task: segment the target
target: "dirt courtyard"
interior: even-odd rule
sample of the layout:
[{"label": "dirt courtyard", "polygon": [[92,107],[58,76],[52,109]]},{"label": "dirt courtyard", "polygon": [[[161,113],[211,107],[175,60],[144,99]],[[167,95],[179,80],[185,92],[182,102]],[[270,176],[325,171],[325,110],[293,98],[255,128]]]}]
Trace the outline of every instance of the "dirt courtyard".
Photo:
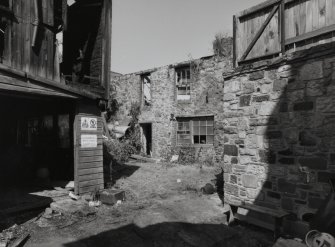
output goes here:
[{"label": "dirt courtyard", "polygon": [[94,214],[89,214],[84,217],[80,215],[55,215],[51,217],[42,216],[36,221],[27,223],[22,226],[30,233],[30,237],[25,246],[70,246],[152,246],[252,246],[272,246],[272,240],[271,233],[254,230],[252,228],[238,225],[233,227],[225,226],[226,218],[224,214],[224,208],[218,194],[206,195],[201,192],[201,187],[215,179],[213,167],[177,166],[150,163],[130,162],[115,171],[116,181],[114,187],[126,191],[126,201],[112,206],[103,205],[94,209]]}]

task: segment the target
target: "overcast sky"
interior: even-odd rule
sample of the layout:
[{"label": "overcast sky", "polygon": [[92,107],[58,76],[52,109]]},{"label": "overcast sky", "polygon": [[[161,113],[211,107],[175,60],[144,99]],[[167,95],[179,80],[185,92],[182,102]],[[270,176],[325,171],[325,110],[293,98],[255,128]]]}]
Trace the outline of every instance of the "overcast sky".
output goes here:
[{"label": "overcast sky", "polygon": [[232,34],[232,16],[241,11],[264,1],[265,0],[113,0],[112,27],[112,70],[121,73],[128,73],[156,67],[186,60],[190,58],[197,58],[212,54],[212,41],[216,33],[221,32]]}]

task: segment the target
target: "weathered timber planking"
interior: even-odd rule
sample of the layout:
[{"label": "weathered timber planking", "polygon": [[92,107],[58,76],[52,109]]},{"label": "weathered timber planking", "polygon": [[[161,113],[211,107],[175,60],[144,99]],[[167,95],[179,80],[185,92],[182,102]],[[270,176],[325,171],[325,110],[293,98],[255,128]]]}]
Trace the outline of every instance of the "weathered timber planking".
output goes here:
[{"label": "weathered timber planking", "polygon": [[292,38],[286,40],[286,45],[287,45],[298,42],[304,40],[313,38],[327,33],[334,32],[335,30],[335,24],[333,24],[333,25],[321,28],[308,33],[303,34],[299,36]]},{"label": "weathered timber planking", "polygon": [[280,3],[279,14],[279,22],[280,28],[278,29],[279,41],[280,39],[281,53],[284,54],[285,52],[285,29],[286,25],[285,10],[285,6],[284,2],[282,2]]},{"label": "weathered timber planking", "polygon": [[326,26],[326,0],[319,0],[319,9],[318,7],[319,13],[319,26],[317,27],[322,28]]},{"label": "weathered timber planking", "polygon": [[12,7],[14,15],[16,20],[11,22],[12,27],[11,31],[12,31],[11,49],[12,47],[11,56],[11,63],[13,67],[20,70],[21,69],[20,66],[20,48],[19,43],[18,43],[20,39],[19,32],[20,21],[22,21],[18,18],[21,16],[20,6],[20,2],[22,1],[17,0],[13,0],[13,5]]},{"label": "weathered timber planking", "polygon": [[94,150],[80,150],[79,153],[81,157],[97,156],[102,155],[103,155],[103,150],[101,149],[96,149]]},{"label": "weathered timber planking", "polygon": [[79,183],[81,182],[90,181],[94,180],[101,179],[105,176],[104,175],[103,171],[101,171],[97,173],[96,172],[94,173],[86,174],[82,175],[78,174],[79,175],[78,178]]},{"label": "weathered timber planking", "polygon": [[[3,59],[3,63],[8,66],[11,66],[12,60],[12,53],[11,55],[12,47],[12,20],[8,20],[6,21],[7,25],[5,32],[4,49]],[[12,0],[9,0],[9,9],[13,10],[12,9]]]},{"label": "weathered timber planking", "polygon": [[0,83],[1,83],[18,86],[29,89],[30,88],[44,91],[47,93],[51,93],[48,95],[52,95],[53,93],[56,95],[66,95],[70,98],[78,98],[71,95],[60,92],[53,89],[48,86],[42,85],[35,83],[32,81],[24,81],[12,76],[1,75],[0,73]]},{"label": "weathered timber planking", "polygon": [[319,7],[318,0],[311,0],[312,2],[312,30],[317,30],[319,26]]},{"label": "weathered timber planking", "polygon": [[334,15],[335,11],[335,0],[328,0],[332,2],[332,8],[329,10],[328,11],[329,17],[330,15],[331,23],[328,24],[335,24],[335,13]]},{"label": "weathered timber planking", "polygon": [[267,17],[264,23],[263,23],[250,43],[240,59],[240,61],[243,61],[248,55],[251,50],[254,46],[257,41],[262,34],[266,27],[268,25],[275,13],[278,9],[279,6],[277,5],[275,5],[268,16]]},{"label": "weathered timber planking", "polygon": [[[54,78],[54,52],[55,46],[54,35],[53,31],[48,28],[46,28],[47,46],[47,59],[46,74],[48,79],[53,80]],[[48,0],[47,3],[47,25],[53,28],[54,24],[54,0]]]},{"label": "weathered timber planking", "polygon": [[78,179],[79,183],[87,181],[97,180],[99,179],[103,179],[104,174],[103,173],[102,171],[98,173],[93,173],[82,175],[79,174]]},{"label": "weathered timber planking", "polygon": [[308,32],[312,31],[313,16],[312,11],[312,2],[313,1],[309,0],[307,1],[306,2],[306,32]]},{"label": "weathered timber planking", "polygon": [[103,166],[103,162],[101,161],[97,161],[99,162],[82,163],[78,164],[78,170],[86,169],[95,168],[101,167]]},{"label": "weathered timber planking", "polygon": [[99,185],[104,183],[103,179],[103,175],[101,174],[102,177],[101,178],[87,181],[79,181],[79,186],[81,187],[85,187],[90,186]]},{"label": "weathered timber planking", "polygon": [[87,163],[99,161],[103,161],[103,159],[102,155],[97,156],[85,157],[80,156],[80,153],[79,156],[79,163]]},{"label": "weathered timber planking", "polygon": [[302,34],[306,32],[306,2],[307,1],[303,0],[300,3],[299,8],[300,6],[299,15],[299,21],[300,33]]},{"label": "weathered timber planking", "polygon": [[23,6],[22,9],[22,14],[20,15],[24,16],[25,22],[23,23],[24,37],[22,48],[23,60],[22,58],[23,64],[23,70],[28,73],[30,72],[30,64],[31,40],[30,35],[31,23],[30,25],[31,20],[31,16],[30,7],[32,0],[25,0],[27,1],[22,1]]},{"label": "weathered timber planking", "polygon": [[295,3],[294,2],[293,9],[293,22],[294,32],[294,36],[296,36],[300,35],[300,25],[299,27],[300,21],[300,0]]},{"label": "weathered timber planking", "polygon": [[7,84],[3,83],[0,83],[0,89],[4,90],[21,92],[24,93],[28,93],[36,95],[54,96],[70,98],[68,97],[72,97],[67,94],[65,94],[58,92],[53,92],[45,90],[35,89],[37,88],[24,87],[16,85]]},{"label": "weathered timber planking", "polygon": [[99,184],[91,186],[83,187],[79,188],[79,193],[82,194],[96,191],[97,190],[101,190],[105,187],[104,186],[103,183]]},{"label": "weathered timber planking", "polygon": [[333,11],[333,0],[326,0],[326,24],[327,26],[333,24],[334,24],[333,20],[335,13],[331,11]]},{"label": "weathered timber planking", "polygon": [[[236,25],[237,25],[236,17],[234,14],[233,19],[233,66],[236,67],[236,62],[237,46],[237,29]],[[142,96],[141,99],[143,98]]]},{"label": "weathered timber planking", "polygon": [[[39,29],[37,37],[37,45],[40,45],[40,50],[38,54],[38,68],[37,75],[43,78],[47,78],[47,72],[46,74],[47,66],[47,58],[48,60],[47,53],[47,35],[48,35],[47,31],[44,26],[39,25],[38,27]],[[48,15],[47,3],[45,3],[49,0],[41,0],[42,6],[41,11],[40,20],[43,24],[47,22],[47,13]]]},{"label": "weathered timber planking", "polygon": [[79,176],[92,174],[101,173],[103,172],[103,167],[95,167],[97,168],[92,168],[82,169],[78,170],[78,174]]},{"label": "weathered timber planking", "polygon": [[[246,61],[251,61],[257,58],[267,56],[267,54],[275,54],[278,48],[283,53],[286,49],[285,45],[292,44],[292,47],[288,47],[288,51],[293,52],[292,48],[303,49],[314,45],[310,40],[304,40],[303,37],[310,39],[315,37],[315,44],[330,42],[335,40],[331,34],[326,34],[332,30],[331,25],[335,24],[335,0],[284,0],[279,2],[283,9],[280,14],[276,13],[266,26],[260,36],[255,40],[254,30],[259,30],[260,27],[264,25],[266,17],[269,17],[268,13],[270,6],[276,6],[275,1],[270,1],[241,12],[236,17],[236,34],[234,39],[235,47],[234,55],[239,58],[239,62]],[[292,41],[301,42],[297,44],[292,43]],[[319,36],[324,34],[324,38]]]},{"label": "weathered timber planking", "polygon": [[271,1],[267,1],[252,7],[246,10],[240,12],[237,16],[239,18],[243,18],[254,13],[264,9],[272,6],[280,2],[282,0],[269,0]]},{"label": "weathered timber planking", "polygon": [[[31,74],[35,76],[37,75],[38,67],[38,50],[35,46],[34,48],[31,48],[30,57],[30,67],[29,69]],[[37,16],[35,15],[34,6],[33,0],[31,0],[30,3],[30,16],[31,14],[30,20],[31,18],[31,23],[33,23]],[[33,37],[33,30],[34,28],[32,24],[31,24],[30,29],[30,47],[31,47],[31,41]]]}]

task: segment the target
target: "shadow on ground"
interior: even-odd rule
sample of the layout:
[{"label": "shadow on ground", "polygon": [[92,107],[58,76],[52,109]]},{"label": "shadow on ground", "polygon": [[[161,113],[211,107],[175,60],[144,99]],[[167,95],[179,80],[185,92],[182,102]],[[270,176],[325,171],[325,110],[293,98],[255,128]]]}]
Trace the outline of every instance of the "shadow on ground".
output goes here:
[{"label": "shadow on ground", "polygon": [[213,246],[222,247],[226,246],[233,247],[248,246],[252,247],[267,246],[271,246],[266,240],[258,239],[254,236],[241,236],[241,233],[233,229],[221,224],[195,224],[176,222],[165,222],[141,228],[136,225],[132,224],[116,229],[110,230],[96,235],[63,245],[65,247],[96,246],[131,247],[138,246],[144,246],[148,247],[153,246],[175,247],[184,246]]},{"label": "shadow on ground", "polygon": [[122,178],[126,178],[129,177],[137,171],[140,167],[135,165],[125,164],[121,164],[123,165],[117,165],[113,167],[112,174],[112,178],[113,184],[117,183],[115,182]]}]

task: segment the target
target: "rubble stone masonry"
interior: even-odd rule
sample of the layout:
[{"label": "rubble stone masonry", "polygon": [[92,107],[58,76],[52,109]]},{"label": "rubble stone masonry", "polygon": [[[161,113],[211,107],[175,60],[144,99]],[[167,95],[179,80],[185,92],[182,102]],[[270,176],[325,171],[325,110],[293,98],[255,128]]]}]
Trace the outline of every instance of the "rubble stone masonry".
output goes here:
[{"label": "rubble stone masonry", "polygon": [[[113,78],[111,84],[112,89],[111,94],[120,104],[118,116],[120,120],[126,118],[129,113],[130,107],[132,102],[138,102],[142,104],[142,110],[140,118],[140,122],[147,122],[152,123],[152,149],[154,157],[164,157],[175,150],[182,148],[176,146],[176,133],[177,123],[175,118],[179,116],[185,116],[214,115],[215,127],[222,128],[223,124],[223,119],[218,113],[223,112],[223,72],[232,69],[232,62],[230,57],[226,58],[220,58],[215,56],[211,56],[191,61],[160,67],[150,71],[151,83],[151,106],[144,106],[142,96],[140,75],[149,72],[147,71],[125,75]],[[177,89],[175,81],[175,69],[181,66],[191,66],[192,70],[191,95],[191,100],[187,101],[177,101]],[[189,152],[190,155],[194,154],[198,160],[213,159],[213,162],[219,163],[222,158],[222,140],[217,138],[214,145],[191,147],[194,148],[194,152]]]},{"label": "rubble stone masonry", "polygon": [[[215,121],[215,146],[194,147],[196,156],[204,160],[211,158],[224,170],[224,182],[225,201],[233,205],[238,205],[243,202],[252,203],[266,207],[281,209],[294,213],[301,219],[307,213],[315,213],[331,190],[329,179],[335,177],[335,44],[325,44],[270,60],[265,60],[244,66],[240,66],[233,70],[230,58],[222,59],[211,57],[193,61],[197,74],[191,85],[191,102],[177,102],[176,97],[175,70],[178,64],[161,67],[151,71],[152,95],[152,106],[143,107],[140,121],[153,123],[153,155],[160,158],[176,147],[176,116],[192,116],[204,114],[213,114]],[[122,103],[120,110],[120,118],[126,116],[132,101],[141,102],[141,88],[140,75],[132,74],[114,78],[112,82],[117,100]]]},{"label": "rubble stone masonry", "polygon": [[222,127],[217,129],[217,138],[224,140],[224,189],[226,202],[237,206],[243,202],[254,203],[265,207],[282,209],[295,213],[300,218],[307,213],[314,213],[321,205],[331,189],[328,178],[335,178],[335,52],[334,45],[327,44],[291,54],[271,61],[256,62],[252,65],[239,67],[234,72],[225,74],[223,99],[224,107],[218,118],[222,119]]}]

